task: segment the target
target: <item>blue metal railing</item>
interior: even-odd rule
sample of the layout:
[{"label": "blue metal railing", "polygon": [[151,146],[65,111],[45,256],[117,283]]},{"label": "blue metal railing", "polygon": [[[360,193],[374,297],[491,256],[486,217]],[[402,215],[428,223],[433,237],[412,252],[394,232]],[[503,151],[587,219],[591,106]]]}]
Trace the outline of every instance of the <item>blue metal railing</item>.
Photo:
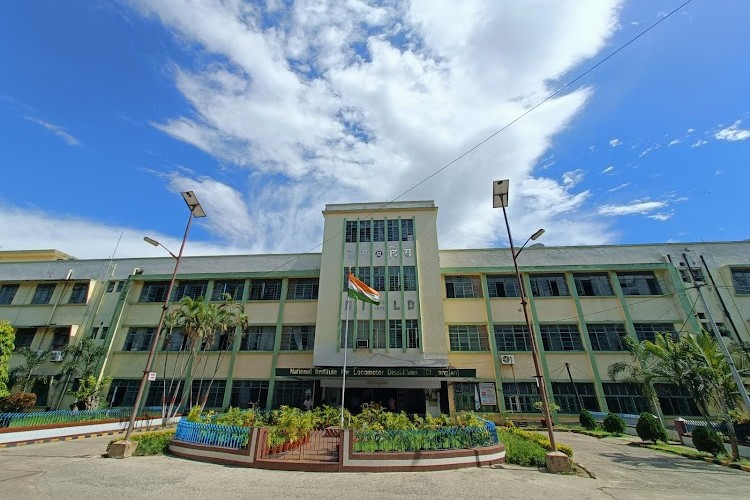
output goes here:
[{"label": "blue metal railing", "polygon": [[[706,421],[702,420],[693,420],[683,419],[685,427],[685,433],[692,434],[694,430],[698,427],[706,427],[707,425]],[[726,434],[728,433],[728,429],[725,422],[710,422],[712,430]]]},{"label": "blue metal railing", "polygon": [[[116,407],[103,409],[74,411],[68,410],[60,410],[37,412],[0,413],[0,427],[4,428],[13,427],[31,427],[61,423],[73,423],[106,420],[126,420],[130,418],[132,408]],[[161,411],[161,407],[146,407],[139,411],[139,416],[159,416]]]},{"label": "blue metal railing", "polygon": [[190,443],[214,446],[235,449],[241,449],[246,447],[248,443],[251,428],[202,423],[189,421],[185,418],[181,418],[178,424],[175,436],[175,439]]},{"label": "blue metal railing", "polygon": [[[640,415],[626,414],[614,413],[625,421],[628,427],[636,427]],[[608,413],[604,412],[590,412],[594,418],[598,423],[602,422]]]}]

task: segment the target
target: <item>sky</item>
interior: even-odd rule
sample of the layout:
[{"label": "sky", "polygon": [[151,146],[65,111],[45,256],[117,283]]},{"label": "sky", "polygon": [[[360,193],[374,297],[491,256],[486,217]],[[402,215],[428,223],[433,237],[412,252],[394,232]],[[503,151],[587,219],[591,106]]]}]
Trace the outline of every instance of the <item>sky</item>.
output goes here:
[{"label": "sky", "polygon": [[492,208],[492,181],[510,179],[509,216],[516,240],[545,227],[544,245],[581,245],[744,240],[750,238],[745,199],[750,153],[750,64],[746,63],[750,37],[750,2],[694,0],[670,15],[685,0],[533,0],[401,1],[83,0],[0,1],[0,250],[57,249],[80,258],[163,256],[165,251],[142,242],[149,235],[176,252],[189,215],[179,192],[193,190],[208,215],[194,223],[185,255],[320,252],[324,205],[335,203],[435,200],[441,249],[507,247],[502,214]]}]

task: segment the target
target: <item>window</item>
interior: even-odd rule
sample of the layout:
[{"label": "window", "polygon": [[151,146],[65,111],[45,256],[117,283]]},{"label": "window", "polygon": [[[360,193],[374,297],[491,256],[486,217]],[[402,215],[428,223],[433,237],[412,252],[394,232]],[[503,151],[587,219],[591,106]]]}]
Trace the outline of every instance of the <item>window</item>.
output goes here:
[{"label": "window", "polygon": [[385,266],[373,266],[372,282],[370,286],[377,291],[385,291]]},{"label": "window", "polygon": [[209,380],[193,380],[191,388],[191,400],[193,404],[200,404],[202,399],[206,399],[205,408],[222,408],[224,396],[226,388],[226,380],[214,380],[212,384]]},{"label": "window", "polygon": [[14,345],[14,351],[19,351],[25,347],[30,347],[37,332],[36,328],[16,328],[16,333]]},{"label": "window", "polygon": [[483,297],[479,276],[445,276],[446,294],[446,298],[479,298]]},{"label": "window", "polygon": [[578,398],[579,396],[585,408],[590,411],[599,411],[599,406],[593,383],[584,383],[578,382],[574,384],[568,383],[552,382],[552,390],[554,395],[555,403],[561,407],[560,413],[577,414],[581,412]]},{"label": "window", "polygon": [[144,282],[138,302],[165,302],[167,297],[167,291],[169,287],[169,282]]},{"label": "window", "polygon": [[372,320],[372,349],[383,349],[387,348],[386,339],[386,327],[385,320]]},{"label": "window", "polygon": [[403,348],[403,326],[401,320],[389,320],[389,348]]},{"label": "window", "polygon": [[273,351],[275,341],[276,325],[269,325],[267,326],[251,326],[243,333],[240,350],[248,351]]},{"label": "window", "polygon": [[401,219],[401,237],[402,241],[414,241],[414,234],[413,219]]},{"label": "window", "polygon": [[519,382],[517,383],[503,383],[502,387],[506,410],[513,412],[534,413],[539,413],[543,410],[534,407],[534,403],[540,400],[537,386],[535,382]]},{"label": "window", "polygon": [[403,286],[404,291],[416,291],[417,284],[416,279],[416,270],[415,266],[403,266]]},{"label": "window", "polygon": [[181,329],[175,329],[170,332],[168,332],[163,342],[162,349],[165,351],[180,351],[188,349],[187,343],[187,339],[183,333]]},{"label": "window", "polygon": [[661,293],[659,285],[653,272],[644,272],[640,273],[617,273],[619,283],[624,295],[660,295]]},{"label": "window", "polygon": [[639,415],[643,412],[651,412],[647,399],[644,395],[640,386],[636,384],[626,383],[603,383],[602,385],[608,408],[610,412],[634,415]]},{"label": "window", "polygon": [[373,220],[373,242],[381,242],[385,241],[385,220]]},{"label": "window", "polygon": [[577,294],[582,297],[597,296],[612,296],[613,292],[611,286],[608,275],[605,272],[600,274],[574,274],[573,276]]},{"label": "window", "polygon": [[109,327],[102,326],[101,328],[100,326],[99,337],[101,339],[106,339],[108,334]]},{"label": "window", "polygon": [[359,222],[359,242],[371,242],[371,220],[363,220]]},{"label": "window", "polygon": [[520,297],[517,277],[512,275],[488,275],[487,277],[488,293],[489,297],[493,298],[512,297]]},{"label": "window", "polygon": [[276,381],[273,402],[273,407],[278,408],[283,405],[301,408],[306,396],[312,395],[314,381]]},{"label": "window", "polygon": [[295,351],[308,351],[313,350],[315,333],[315,325],[296,325],[294,326],[284,326],[282,330],[280,350]]},{"label": "window", "polygon": [[736,294],[741,295],[746,295],[750,294],[750,269],[731,268],[732,282],[734,286]]},{"label": "window", "polygon": [[146,351],[150,350],[152,340],[154,336],[155,328],[141,327],[129,328],[123,349],[125,351]]},{"label": "window", "polygon": [[638,341],[648,340],[654,342],[656,333],[668,334],[674,338],[676,338],[676,331],[673,324],[669,323],[634,323],[634,328]]},{"label": "window", "polygon": [[241,300],[244,292],[245,280],[232,280],[230,281],[216,281],[212,292],[211,301],[220,301],[224,300],[226,295],[229,295],[232,300]]},{"label": "window", "polygon": [[498,325],[497,323],[494,327],[494,333],[498,352],[511,351],[531,351],[531,341],[527,325]]},{"label": "window", "polygon": [[701,416],[697,406],[687,390],[679,386],[671,384],[655,384],[654,387],[661,407],[664,415],[679,416]]},{"label": "window", "polygon": [[172,296],[172,300],[176,302],[187,296],[192,299],[197,299],[202,296],[204,298],[208,283],[207,281],[183,281],[178,283],[173,292]]},{"label": "window", "polygon": [[288,287],[287,300],[311,300],[318,299],[319,283],[319,278],[311,278],[309,279],[289,279]]},{"label": "window", "polygon": [[357,341],[364,340],[368,340],[368,346],[369,348],[370,325],[370,320],[357,320],[357,326],[356,335]]},{"label": "window", "polygon": [[119,282],[113,281],[109,281],[107,285],[106,292],[107,293],[109,293],[114,292],[116,285]]},{"label": "window", "polygon": [[113,379],[110,385],[107,399],[112,407],[133,407],[140,383],[140,379]]},{"label": "window", "polygon": [[210,338],[204,339],[201,343],[200,349],[204,351],[228,351],[232,349],[232,343],[234,339],[234,331],[222,333],[217,330]]},{"label": "window", "polygon": [[387,220],[387,241],[400,241],[399,230],[399,220]]},{"label": "window", "polygon": [[48,402],[49,393],[50,385],[43,377],[42,379],[37,379],[33,384],[31,392],[37,395],[35,405],[42,406],[46,406]]},{"label": "window", "polygon": [[50,301],[56,287],[56,284],[39,284],[36,288],[34,295],[31,302],[33,304],[48,304]]},{"label": "window", "polygon": [[271,300],[275,301],[280,300],[281,288],[281,279],[267,279],[265,280],[253,280],[251,284],[250,295],[249,300]]},{"label": "window", "polygon": [[577,325],[541,325],[540,330],[545,351],[584,351]]},{"label": "window", "polygon": [[497,405],[481,405],[480,401],[477,401],[477,397],[479,393],[478,388],[478,384],[474,383],[461,383],[457,382],[453,384],[454,392],[454,401],[456,411],[468,411],[491,412],[497,411]]},{"label": "window", "polygon": [[[356,275],[358,278],[369,286],[371,286],[371,267],[359,267]],[[347,290],[348,288],[348,281],[347,283]]]},{"label": "window", "polygon": [[486,326],[482,325],[449,325],[449,331],[450,351],[489,351],[490,349],[487,330]]},{"label": "window", "polygon": [[85,304],[88,296],[89,283],[75,283],[72,290],[69,300],[68,304]]},{"label": "window", "polygon": [[624,324],[587,324],[588,333],[591,344],[594,351],[623,351],[625,348],[623,341],[626,335]]},{"label": "window", "polygon": [[14,298],[20,285],[16,284],[8,284],[0,286],[0,305],[8,305],[12,304]]},{"label": "window", "polygon": [[388,273],[389,291],[401,291],[401,285],[400,266],[388,266]]},{"label": "window", "polygon": [[565,275],[530,275],[531,289],[534,297],[563,296],[568,296],[569,294],[564,276]]},{"label": "window", "polygon": [[341,322],[340,338],[339,347],[343,349],[345,347],[344,343],[346,340],[346,348],[353,348],[354,344],[355,330],[355,321],[350,319],[348,322],[343,320]]},{"label": "window", "polygon": [[407,348],[419,348],[419,331],[418,320],[414,319],[407,319],[405,322],[406,326]]},{"label": "window", "polygon": [[62,351],[64,347],[68,345],[70,338],[70,327],[66,327],[64,328],[56,328],[53,332],[53,337],[49,349],[51,351]]},{"label": "window", "polygon": [[230,406],[244,409],[252,407],[259,408],[264,408],[266,404],[269,385],[268,381],[240,380],[235,380],[232,385],[231,397],[230,402]]},{"label": "window", "polygon": [[357,235],[358,225],[357,221],[347,221],[345,231],[345,240],[347,243],[356,242],[357,240]]}]

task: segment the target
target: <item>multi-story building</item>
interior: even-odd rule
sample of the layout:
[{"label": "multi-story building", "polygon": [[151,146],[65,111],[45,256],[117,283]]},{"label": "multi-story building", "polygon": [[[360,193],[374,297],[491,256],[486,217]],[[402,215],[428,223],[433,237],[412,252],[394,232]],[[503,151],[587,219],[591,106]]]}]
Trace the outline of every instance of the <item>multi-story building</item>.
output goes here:
[{"label": "multi-story building", "polygon": [[[347,367],[345,404],[353,409],[370,400],[411,412],[509,412],[527,419],[539,411],[532,406],[538,397],[529,336],[519,298],[519,289],[509,249],[439,250],[437,235],[437,209],[432,202],[398,202],[383,208],[378,204],[328,205],[325,210],[322,253],[275,255],[235,255],[183,258],[172,297],[175,302],[186,296],[218,302],[227,293],[240,302],[251,323],[245,330],[205,348],[209,366],[218,366],[207,407],[300,405],[308,395],[315,403],[340,404],[345,347]],[[592,410],[638,413],[649,407],[639,386],[609,379],[607,368],[616,361],[632,362],[623,339],[653,339],[656,332],[695,332],[714,318],[729,341],[750,341],[750,242],[559,247],[532,245],[518,257],[528,296],[544,379],[563,416],[579,413],[580,403]],[[17,327],[16,346],[58,352],[68,343],[87,337],[107,348],[97,374],[112,377],[107,400],[113,405],[132,405],[151,345],[174,267],[173,258],[81,260],[47,250],[42,261],[25,252],[0,252],[0,317]],[[59,353],[37,369],[39,406],[64,406],[72,400],[59,374]],[[157,404],[171,365],[163,361],[181,347],[174,337],[160,346],[145,404]],[[656,385],[664,414],[685,416],[698,413],[694,403],[678,386]],[[346,300],[346,269],[382,293],[380,306]],[[697,299],[699,286],[709,309]],[[23,363],[15,355],[11,364]]]}]

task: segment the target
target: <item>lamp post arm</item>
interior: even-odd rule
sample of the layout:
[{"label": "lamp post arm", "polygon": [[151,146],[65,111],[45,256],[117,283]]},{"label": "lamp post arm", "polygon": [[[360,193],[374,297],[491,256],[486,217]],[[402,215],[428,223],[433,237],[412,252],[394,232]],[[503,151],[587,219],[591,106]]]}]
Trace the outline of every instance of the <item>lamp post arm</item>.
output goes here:
[{"label": "lamp post arm", "polygon": [[546,385],[540,368],[539,353],[535,338],[528,302],[526,298],[525,286],[517,262],[517,257],[531,238],[527,240],[518,252],[515,252],[509,223],[505,206],[502,206],[514,268],[519,287],[519,293],[523,311],[529,335],[530,344],[535,371],[535,377],[537,381],[542,404],[543,413],[546,421],[551,450],[553,452],[557,451],[554,433],[552,427],[553,422],[548,403]]},{"label": "lamp post arm", "polygon": [[179,251],[176,257],[171,251],[167,250],[175,259],[175,264],[172,276],[167,290],[158,325],[152,339],[152,343],[149,354],[134,403],[125,437],[125,441],[129,441],[130,436],[134,428],[135,421],[142,398],[144,390],[148,380],[148,375],[151,370],[158,346],[161,332],[164,324],[167,311],[170,305],[171,297],[179,267],[180,262],[192,222],[194,208],[192,207]]}]

